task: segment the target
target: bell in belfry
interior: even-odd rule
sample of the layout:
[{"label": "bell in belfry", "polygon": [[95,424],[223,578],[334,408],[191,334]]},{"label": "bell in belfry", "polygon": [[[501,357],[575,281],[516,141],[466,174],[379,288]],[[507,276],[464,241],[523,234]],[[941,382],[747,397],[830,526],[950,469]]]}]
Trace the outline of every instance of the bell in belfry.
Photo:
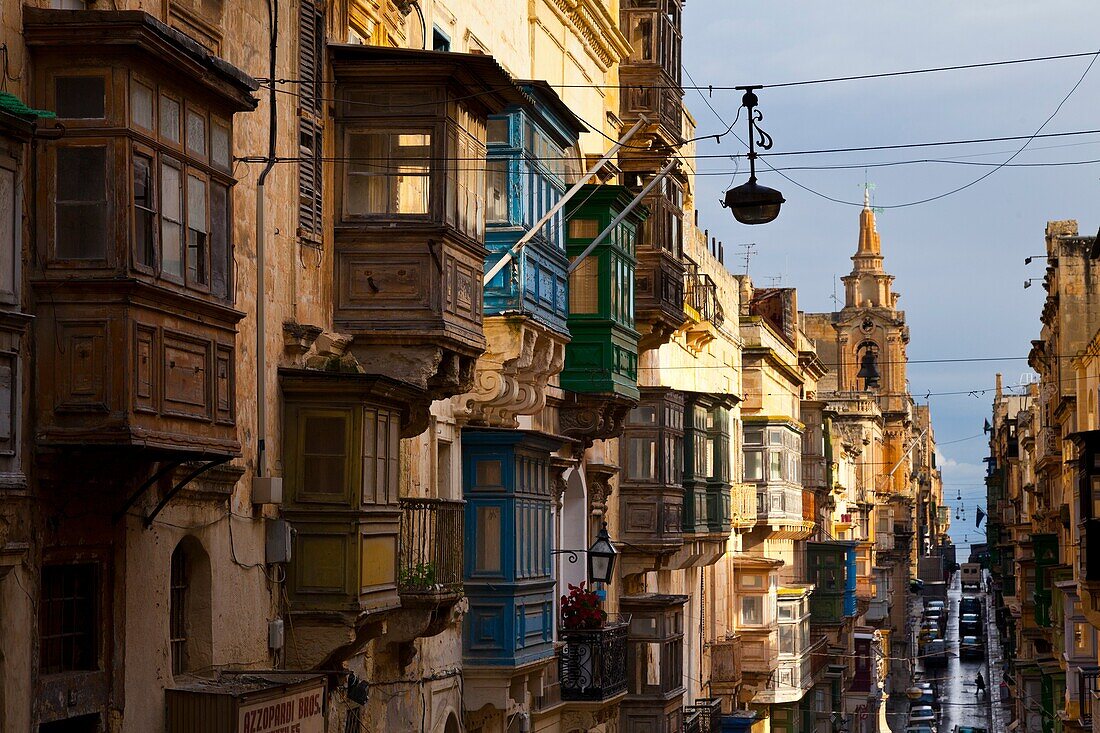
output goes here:
[{"label": "bell in belfry", "polygon": [[857,374],[857,378],[864,380],[865,389],[877,389],[880,385],[880,375],[877,365],[877,355],[870,349],[866,349],[863,354],[860,361],[860,368]]}]

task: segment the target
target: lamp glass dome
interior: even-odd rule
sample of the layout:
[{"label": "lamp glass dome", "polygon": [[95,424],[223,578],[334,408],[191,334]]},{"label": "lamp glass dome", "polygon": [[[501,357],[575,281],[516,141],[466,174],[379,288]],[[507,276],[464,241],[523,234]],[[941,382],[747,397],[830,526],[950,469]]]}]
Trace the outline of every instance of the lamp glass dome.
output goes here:
[{"label": "lamp glass dome", "polygon": [[779,214],[781,205],[785,200],[779,191],[758,184],[755,177],[751,177],[748,182],[727,191],[723,203],[725,207],[730,208],[736,220],[742,223],[751,225],[772,222]]},{"label": "lamp glass dome", "polygon": [[604,523],[591,547],[587,550],[588,570],[588,578],[593,582],[611,583],[613,570],[617,552],[611,542],[607,529],[608,524]]}]

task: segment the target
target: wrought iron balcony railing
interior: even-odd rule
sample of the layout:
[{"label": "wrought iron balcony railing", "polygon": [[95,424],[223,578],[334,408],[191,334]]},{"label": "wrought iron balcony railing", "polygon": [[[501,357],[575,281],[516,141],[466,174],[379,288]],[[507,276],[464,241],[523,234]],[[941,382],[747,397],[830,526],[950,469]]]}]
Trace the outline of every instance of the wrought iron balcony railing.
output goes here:
[{"label": "wrought iron balcony railing", "polygon": [[1093,699],[1100,690],[1100,668],[1082,668],[1078,670],[1079,678],[1078,692],[1080,708],[1080,721],[1085,728],[1091,725],[1093,716]]},{"label": "wrought iron balcony railing", "polygon": [[602,701],[626,691],[627,681],[626,667],[628,615],[612,615],[601,629],[561,630],[560,637],[564,643],[560,650],[558,672],[562,700],[567,701]]},{"label": "wrought iron balcony railing", "polygon": [[684,705],[685,731],[687,727],[687,722],[690,717],[697,721],[697,733],[721,733],[721,700],[717,698],[702,698],[695,700],[695,705]]},{"label": "wrought iron balcony railing", "polygon": [[398,580],[398,590],[404,596],[461,596],[463,588],[464,502],[430,498],[402,498],[400,504],[402,509],[400,543],[400,560]]},{"label": "wrought iron balcony railing", "polygon": [[724,312],[718,298],[716,282],[707,274],[699,272],[697,264],[688,260],[685,264],[684,287],[684,302],[691,315],[696,315],[700,321],[709,322],[716,327],[720,327],[724,321]]}]

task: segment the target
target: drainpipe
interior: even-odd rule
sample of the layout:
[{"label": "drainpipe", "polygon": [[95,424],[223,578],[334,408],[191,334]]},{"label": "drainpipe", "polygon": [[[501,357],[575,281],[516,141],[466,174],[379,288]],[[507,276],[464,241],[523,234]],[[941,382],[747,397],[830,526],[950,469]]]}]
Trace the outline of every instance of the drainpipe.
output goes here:
[{"label": "drainpipe", "polygon": [[256,430],[257,440],[256,477],[265,475],[266,404],[265,364],[266,360],[265,339],[266,335],[265,304],[266,295],[265,284],[265,182],[276,162],[277,109],[275,94],[276,62],[278,31],[278,0],[268,0],[268,6],[270,26],[269,69],[269,139],[267,161],[257,180],[256,189],[256,254],[255,258],[256,274],[256,377],[257,421]]}]

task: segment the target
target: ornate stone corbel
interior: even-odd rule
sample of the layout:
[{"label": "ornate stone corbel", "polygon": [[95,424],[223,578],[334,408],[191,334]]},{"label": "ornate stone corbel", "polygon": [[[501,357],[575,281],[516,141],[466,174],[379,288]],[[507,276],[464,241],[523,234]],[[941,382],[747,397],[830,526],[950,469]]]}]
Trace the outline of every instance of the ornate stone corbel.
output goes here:
[{"label": "ornate stone corbel", "polygon": [[608,508],[607,503],[612,491],[611,479],[619,472],[619,467],[611,464],[587,463],[585,467],[585,475],[588,492],[590,514],[597,522],[602,521]]}]

